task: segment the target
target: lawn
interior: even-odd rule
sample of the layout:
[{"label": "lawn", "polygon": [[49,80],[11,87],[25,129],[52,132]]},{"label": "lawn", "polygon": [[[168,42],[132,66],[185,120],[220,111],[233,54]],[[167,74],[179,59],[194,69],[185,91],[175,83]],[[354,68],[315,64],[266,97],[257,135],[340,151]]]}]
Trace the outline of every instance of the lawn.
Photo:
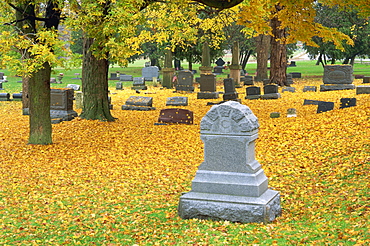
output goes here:
[{"label": "lawn", "polygon": [[[41,146],[27,145],[28,131],[28,116],[21,115],[21,101],[0,101],[0,245],[265,245],[369,245],[369,213],[370,115],[370,95],[356,95],[354,90],[323,92],[302,92],[304,85],[322,85],[322,79],[303,78],[295,80],[296,93],[283,92],[280,100],[245,100],[245,88],[238,88],[239,96],[258,118],[260,123],[259,134],[256,145],[256,158],[261,164],[269,180],[269,186],[281,193],[282,216],[270,224],[257,223],[247,224],[193,219],[183,220],[177,216],[177,205],[182,192],[189,191],[196,171],[203,159],[203,144],[200,139],[199,125],[202,118],[210,108],[206,102],[218,100],[196,100],[196,93],[182,94],[150,86],[146,95],[143,90],[140,95],[153,97],[154,111],[124,111],[120,109],[129,96],[138,95],[127,87],[123,90],[115,90],[115,81],[110,81],[110,93],[113,105],[112,114],[118,119],[114,122],[103,122],[77,119],[53,125],[53,145]],[[165,108],[166,98],[173,96],[188,96],[190,105],[183,108],[194,111],[194,125],[156,125],[160,110]],[[304,99],[311,99],[335,102],[335,110],[316,115],[316,105],[302,105]],[[339,110],[340,98],[357,98],[357,106]],[[287,108],[296,108],[298,117],[286,118]],[[281,118],[269,118],[270,112],[281,112]],[[9,84],[20,85],[15,81],[3,84],[6,91]],[[75,81],[66,78],[62,86]],[[355,79],[354,84],[359,85],[363,80]]]}]

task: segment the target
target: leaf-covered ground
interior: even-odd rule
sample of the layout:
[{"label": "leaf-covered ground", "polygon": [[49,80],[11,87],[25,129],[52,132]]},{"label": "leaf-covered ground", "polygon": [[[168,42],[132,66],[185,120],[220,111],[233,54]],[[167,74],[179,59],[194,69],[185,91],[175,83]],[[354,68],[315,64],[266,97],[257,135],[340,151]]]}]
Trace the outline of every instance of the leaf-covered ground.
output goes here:
[{"label": "leaf-covered ground", "polygon": [[[205,104],[211,100],[196,100],[196,94],[176,94],[169,90],[149,88],[147,95],[142,91],[141,95],[153,97],[155,111],[124,111],[120,108],[130,96],[138,94],[127,88],[120,92],[112,88],[113,115],[118,118],[115,122],[102,122],[77,119],[53,125],[53,145],[45,146],[27,145],[28,131],[28,117],[21,115],[21,102],[0,102],[0,245],[234,245],[302,245],[369,245],[369,218],[370,110],[370,95],[355,95],[355,90],[324,92],[301,92],[304,85],[321,85],[322,81],[301,79],[294,84],[298,92],[294,93],[284,92],[279,100],[242,100],[243,104],[249,106],[260,121],[259,138],[256,145],[256,158],[262,165],[269,180],[269,186],[281,192],[283,215],[271,224],[245,224],[196,220],[181,220],[176,213],[180,194],[189,191],[197,168],[203,159],[203,145],[200,139],[199,123],[210,107]],[[181,107],[194,111],[194,125],[154,125],[161,109],[165,108],[166,98],[173,96],[189,96],[189,106]],[[318,114],[314,105],[303,106],[303,99],[311,99],[335,102],[335,110]],[[357,107],[338,109],[342,97],[357,97]],[[286,118],[287,108],[297,108],[298,118]],[[269,117],[270,113],[279,111],[283,116],[273,119]],[[245,89],[239,89],[240,98],[244,98]]]}]

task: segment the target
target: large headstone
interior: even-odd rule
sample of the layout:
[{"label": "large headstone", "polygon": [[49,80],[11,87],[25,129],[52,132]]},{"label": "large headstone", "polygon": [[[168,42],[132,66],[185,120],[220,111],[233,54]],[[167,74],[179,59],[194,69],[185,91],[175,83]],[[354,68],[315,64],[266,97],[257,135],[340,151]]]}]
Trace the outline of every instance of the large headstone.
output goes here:
[{"label": "large headstone", "polygon": [[156,66],[149,66],[151,67],[146,67],[142,68],[142,77],[144,77],[145,81],[152,81],[154,77],[158,79],[159,79],[159,68]]},{"label": "large headstone", "polygon": [[353,69],[351,65],[325,65],[324,68],[323,83],[325,84],[320,86],[320,91],[345,90],[354,89],[355,89],[355,85],[352,84],[353,80]]},{"label": "large headstone", "polygon": [[70,88],[65,88],[63,89],[51,89],[50,92],[50,114],[52,121],[52,123],[58,123],[62,121],[68,121],[73,119],[73,118],[78,116],[77,112],[73,111],[73,106],[74,90]]},{"label": "large headstone", "polygon": [[201,138],[204,143],[204,161],[199,167],[192,184],[191,191],[182,195],[179,202],[178,211],[181,218],[186,219],[196,218],[200,219],[225,220],[244,223],[255,222],[267,222],[272,221],[281,214],[280,199],[279,192],[268,189],[268,180],[260,164],[255,158],[255,141],[258,136],[258,119],[247,106],[234,101],[229,101],[222,104],[213,106],[203,118],[200,125]]},{"label": "large headstone", "polygon": [[193,82],[194,78],[194,77],[193,73],[189,70],[180,70],[182,71],[178,71],[177,82],[176,87],[175,85],[176,91],[188,91],[193,92],[194,90]]}]

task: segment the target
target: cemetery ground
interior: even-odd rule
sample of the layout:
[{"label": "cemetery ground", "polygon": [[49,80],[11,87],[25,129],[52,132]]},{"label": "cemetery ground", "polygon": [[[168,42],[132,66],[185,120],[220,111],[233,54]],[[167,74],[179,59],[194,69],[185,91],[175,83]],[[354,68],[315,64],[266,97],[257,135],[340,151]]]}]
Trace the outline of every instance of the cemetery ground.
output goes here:
[{"label": "cemetery ground", "polygon": [[[248,224],[192,219],[183,221],[177,214],[177,207],[181,193],[190,191],[192,178],[203,159],[203,144],[200,139],[200,121],[210,108],[207,103],[223,100],[196,99],[197,93],[173,93],[174,89],[163,89],[151,86],[145,91],[140,91],[140,95],[153,97],[153,105],[157,109],[150,111],[124,111],[121,107],[129,97],[139,95],[127,85],[124,90],[116,90],[114,86],[110,86],[115,122],[104,122],[76,119],[53,125],[53,145],[42,146],[28,145],[28,116],[21,115],[21,101],[0,101],[0,245],[7,245],[223,245],[369,245],[369,219],[370,109],[370,98],[368,94],[356,95],[355,90],[319,92],[301,92],[304,86],[320,86],[322,79],[294,79],[295,93],[280,91],[282,98],[275,100],[245,100],[245,88],[237,88],[241,101],[251,109],[260,121],[259,137],[256,143],[256,158],[261,164],[269,180],[269,186],[281,193],[282,216],[268,224],[256,223]],[[189,98],[189,106],[180,107],[194,112],[194,125],[156,125],[160,110],[166,108],[166,98],[175,96],[185,96]],[[316,114],[317,105],[303,105],[304,99],[335,102],[334,110]],[[340,98],[357,98],[357,106],[339,109]],[[288,108],[297,108],[297,117],[285,117]],[[270,112],[281,112],[280,118],[270,118]],[[360,85],[363,80],[355,79],[353,84]],[[217,91],[224,91],[219,83]],[[63,85],[74,82],[67,79]]]}]

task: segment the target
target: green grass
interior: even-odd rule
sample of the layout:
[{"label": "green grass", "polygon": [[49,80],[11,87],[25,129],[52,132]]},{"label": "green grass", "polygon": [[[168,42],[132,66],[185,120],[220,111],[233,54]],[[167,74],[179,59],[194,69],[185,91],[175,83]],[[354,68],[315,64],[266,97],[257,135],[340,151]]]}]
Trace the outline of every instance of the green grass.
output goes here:
[{"label": "green grass", "polygon": [[[298,72],[302,73],[302,77],[322,76],[323,72],[323,67],[320,65],[315,65],[316,61],[296,61],[297,67],[287,67],[287,73],[294,72]],[[76,73],[82,74],[81,68],[70,69],[66,69],[58,68],[53,71],[52,76],[56,78],[60,72],[64,74],[62,84],[51,84],[51,88],[63,88],[67,86],[67,84],[77,84],[81,85],[81,80],[74,79],[72,78],[76,78]],[[133,75],[133,77],[141,77],[141,70],[144,65],[145,60],[140,60],[130,64],[128,67],[120,67],[118,66],[110,67],[108,76],[110,77],[110,73],[113,73],[118,71],[123,74]],[[6,69],[2,69],[0,72],[4,72],[7,77],[8,82],[2,84],[4,89],[2,92],[13,93],[19,93],[22,89],[22,84],[17,82],[21,80],[21,77],[17,77]],[[370,63],[355,63],[353,75],[361,75],[370,76]],[[248,74],[254,76],[256,71],[257,63],[248,63],[246,69]],[[199,78],[199,69],[200,64],[193,64],[193,69],[198,71],[194,76]],[[221,79],[226,78],[229,72],[225,69],[225,73],[216,77]],[[117,81],[113,80],[109,80],[109,86],[114,88]],[[188,69],[188,64],[183,61],[182,65],[184,69]],[[127,87],[131,86],[131,82],[124,82],[124,86]]]}]

